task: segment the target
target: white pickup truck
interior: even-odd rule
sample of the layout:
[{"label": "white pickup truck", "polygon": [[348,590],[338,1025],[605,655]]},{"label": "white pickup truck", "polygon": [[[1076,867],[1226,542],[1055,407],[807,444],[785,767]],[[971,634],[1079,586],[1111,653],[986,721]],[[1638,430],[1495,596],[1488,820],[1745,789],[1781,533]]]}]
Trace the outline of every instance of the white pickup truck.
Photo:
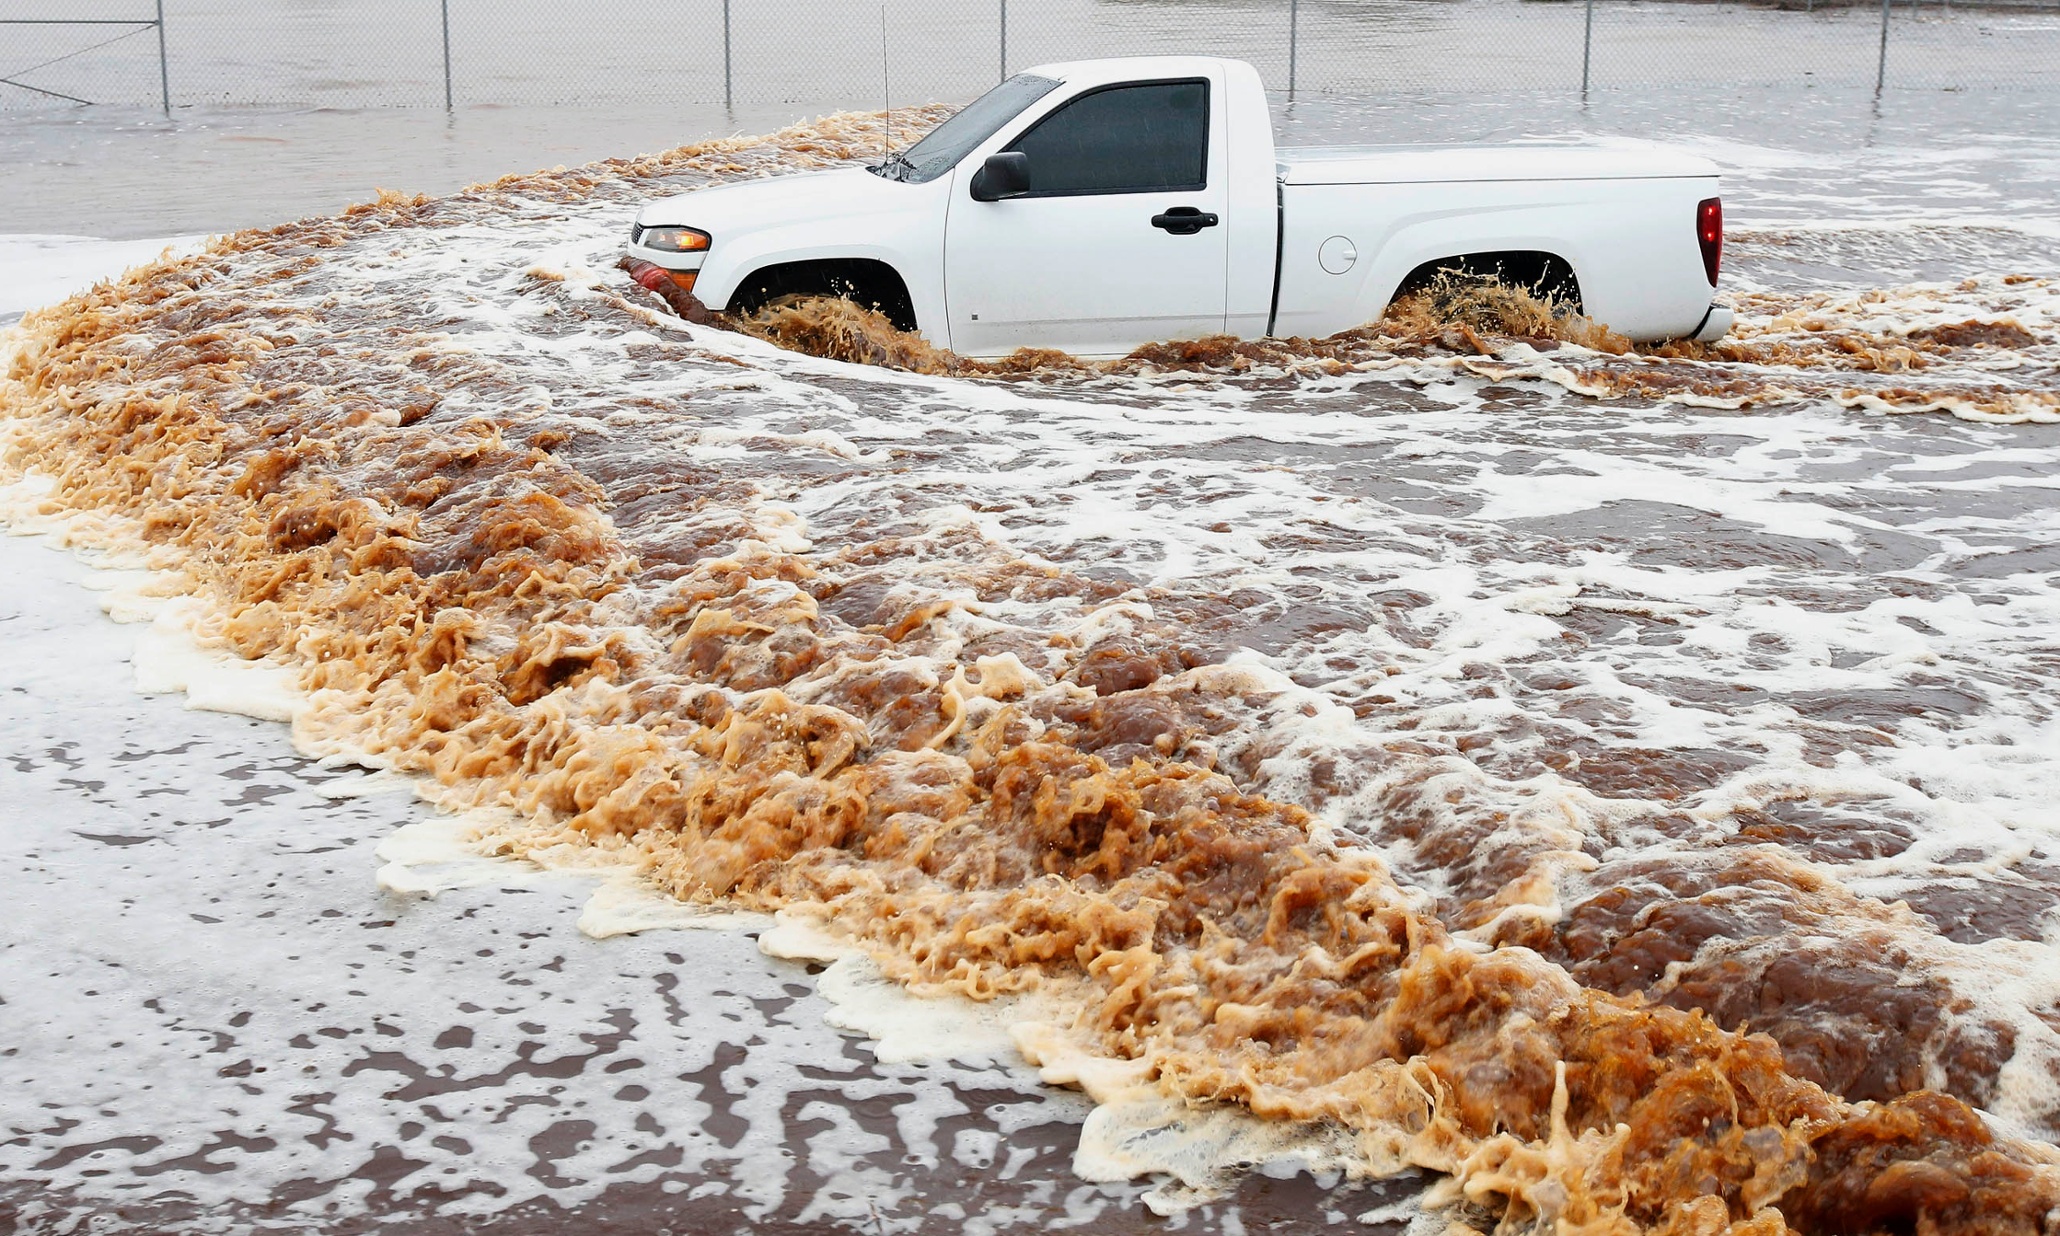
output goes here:
[{"label": "white pickup truck", "polygon": [[749,312],[780,296],[837,294],[880,309],[900,327],[965,356],[1000,356],[1022,347],[1057,348],[1087,357],[1120,355],[1148,342],[1216,335],[1327,335],[1375,320],[1392,300],[1450,270],[1548,292],[1634,340],[1714,339],[1730,328],[1732,313],[1714,303],[1723,228],[1714,164],[1674,152],[1543,145],[1275,149],[1267,98],[1256,70],[1238,61],[1206,57],[1151,57],[1050,64],[1008,78],[903,151],[874,166],[770,178],[686,192],[645,204],[632,228],[625,268],[684,312]]}]

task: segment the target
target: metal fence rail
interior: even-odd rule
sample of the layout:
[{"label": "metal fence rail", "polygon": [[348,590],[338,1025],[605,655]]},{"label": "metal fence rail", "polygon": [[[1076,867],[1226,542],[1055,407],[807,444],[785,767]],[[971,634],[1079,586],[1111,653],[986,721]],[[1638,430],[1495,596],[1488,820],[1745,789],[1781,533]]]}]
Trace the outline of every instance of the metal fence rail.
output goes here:
[{"label": "metal fence rail", "polygon": [[[1231,0],[901,0],[825,5],[782,0],[588,0],[575,15],[550,0],[345,0],[284,6],[253,0],[169,0],[126,16],[104,10],[125,0],[45,0],[46,14],[0,18],[0,110],[92,103],[192,107],[325,107],[798,103],[869,105],[885,93],[899,100],[967,98],[1008,72],[1049,59],[1203,50],[1252,60],[1272,88],[1285,94],[1509,91],[1712,90],[1749,86],[1857,89],[2034,89],[2060,86],[2060,0],[1969,5],[1962,0]],[[80,48],[83,32],[116,27],[125,32]],[[132,36],[156,31],[155,63]]]},{"label": "metal fence rail", "polygon": [[[123,32],[81,48],[22,66],[0,70],[0,85],[63,103],[90,104],[91,100],[29,83],[19,79],[96,52],[149,30],[156,31],[159,99],[163,111],[169,116],[171,108],[168,75],[163,0],[155,0],[155,14],[149,19],[123,18],[0,18],[0,27],[41,27],[83,33],[109,27],[121,28]],[[11,46],[23,41],[18,38],[0,46]]]}]

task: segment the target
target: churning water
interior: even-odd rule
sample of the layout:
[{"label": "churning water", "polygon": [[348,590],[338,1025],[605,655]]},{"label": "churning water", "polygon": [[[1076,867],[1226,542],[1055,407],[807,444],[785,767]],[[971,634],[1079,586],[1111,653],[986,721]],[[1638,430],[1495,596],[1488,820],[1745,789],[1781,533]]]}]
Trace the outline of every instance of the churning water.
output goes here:
[{"label": "churning water", "polygon": [[[11,519],[95,555],[111,613],[153,621],[136,654],[142,684],[290,724],[306,761],[266,756],[254,722],[173,723],[63,662],[22,667],[23,699],[90,699],[129,732],[25,747],[15,766],[39,804],[92,784],[118,826],[22,831],[32,909],[10,926],[8,1093],[0,1169],[29,1222],[197,1213],[224,1227],[536,1216],[641,1184],[639,1226],[956,1230],[1131,1222],[1144,1205],[1232,1228],[1266,1206],[1237,1164],[1303,1164],[1318,1176],[1282,1213],[1312,1221],[1578,1232],[2047,1233],[2060,1221],[2060,516],[2060,298],[2050,220],[1794,216],[1734,237],[1739,331],[1718,346],[1631,350],[1598,330],[1415,313],[1329,340],[1157,348],[1105,367],[1042,356],[972,374],[863,323],[789,334],[882,348],[925,373],[840,363],[678,320],[611,267],[633,202],[666,188],[837,162],[876,148],[875,121],[851,118],[240,234],[27,317],[5,337]],[[393,898],[477,885],[430,905],[352,896],[376,845]],[[447,810],[382,840],[409,783]],[[825,996],[875,1057],[821,1028]],[[1430,1192],[1337,1183],[1426,1173]],[[1901,265],[1872,287],[1821,275]]]}]

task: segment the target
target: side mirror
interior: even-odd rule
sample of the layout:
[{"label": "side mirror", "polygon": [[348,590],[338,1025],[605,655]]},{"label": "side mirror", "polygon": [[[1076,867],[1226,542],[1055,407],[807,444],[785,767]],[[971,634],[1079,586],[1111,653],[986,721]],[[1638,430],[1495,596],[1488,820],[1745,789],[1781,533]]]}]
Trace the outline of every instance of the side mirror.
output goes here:
[{"label": "side mirror", "polygon": [[1030,191],[1031,183],[1029,158],[1025,153],[1012,151],[994,154],[988,157],[979,171],[975,173],[970,185],[971,195],[975,200],[989,202],[1024,196]]}]

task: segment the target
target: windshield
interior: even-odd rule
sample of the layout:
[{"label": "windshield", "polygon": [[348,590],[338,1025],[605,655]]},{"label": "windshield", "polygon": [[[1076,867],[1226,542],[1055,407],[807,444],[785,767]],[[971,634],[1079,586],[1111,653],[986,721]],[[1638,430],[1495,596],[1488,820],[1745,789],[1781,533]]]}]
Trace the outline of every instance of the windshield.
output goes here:
[{"label": "windshield", "polygon": [[965,155],[1032,104],[1059,85],[1057,80],[1021,73],[1000,83],[938,126],[906,152],[898,152],[871,168],[875,173],[896,180],[920,183],[930,181],[950,171]]}]

